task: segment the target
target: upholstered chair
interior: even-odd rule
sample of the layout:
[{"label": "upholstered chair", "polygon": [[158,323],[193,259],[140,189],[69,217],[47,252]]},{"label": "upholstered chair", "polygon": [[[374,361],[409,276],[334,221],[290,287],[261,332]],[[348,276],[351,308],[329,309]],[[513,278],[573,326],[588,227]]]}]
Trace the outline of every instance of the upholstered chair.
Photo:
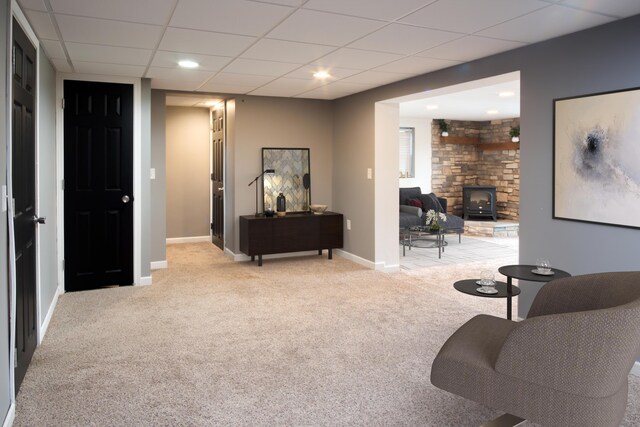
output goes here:
[{"label": "upholstered chair", "polygon": [[546,426],[618,426],[623,418],[627,403],[629,373],[640,352],[640,272],[614,272],[584,275],[549,281],[538,293],[530,309],[526,320],[516,322],[486,315],[476,316],[459,328],[444,344],[432,365],[431,382],[437,387],[482,404]]}]

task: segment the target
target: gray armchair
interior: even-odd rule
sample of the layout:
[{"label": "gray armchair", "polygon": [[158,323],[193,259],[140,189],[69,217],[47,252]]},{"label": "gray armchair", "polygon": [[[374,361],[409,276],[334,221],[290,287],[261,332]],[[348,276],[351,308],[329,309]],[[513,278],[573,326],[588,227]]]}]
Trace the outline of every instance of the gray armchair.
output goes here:
[{"label": "gray armchair", "polygon": [[624,417],[628,392],[628,375],[636,359],[640,354],[640,272],[616,272],[585,275],[554,280],[548,283],[538,292],[526,320],[517,322],[485,315],[476,316],[461,327],[448,339],[433,362],[430,381],[437,387],[485,405],[546,426],[618,426]]}]

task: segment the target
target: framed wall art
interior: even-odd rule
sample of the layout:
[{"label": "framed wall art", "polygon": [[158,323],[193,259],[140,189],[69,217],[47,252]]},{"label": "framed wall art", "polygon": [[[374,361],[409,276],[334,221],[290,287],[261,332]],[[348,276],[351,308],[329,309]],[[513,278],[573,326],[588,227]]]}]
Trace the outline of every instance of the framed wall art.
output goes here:
[{"label": "framed wall art", "polygon": [[640,228],[640,88],[559,99],[554,100],[554,175],[553,218],[634,228]]}]

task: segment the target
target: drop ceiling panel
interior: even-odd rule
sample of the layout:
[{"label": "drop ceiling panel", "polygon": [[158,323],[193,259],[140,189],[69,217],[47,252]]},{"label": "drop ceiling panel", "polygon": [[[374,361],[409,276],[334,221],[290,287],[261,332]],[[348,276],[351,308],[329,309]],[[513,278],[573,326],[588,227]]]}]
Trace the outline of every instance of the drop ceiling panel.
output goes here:
[{"label": "drop ceiling panel", "polygon": [[323,83],[319,81],[315,81],[299,79],[280,78],[257,89],[250,93],[253,95],[284,96],[293,96],[313,89],[323,85]]},{"label": "drop ceiling panel", "polygon": [[238,58],[225,67],[224,71],[229,73],[252,74],[277,77],[281,76],[291,71],[300,67],[300,64],[296,64],[281,62],[267,61],[250,59]]},{"label": "drop ceiling panel", "polygon": [[339,46],[346,44],[371,32],[381,27],[384,23],[372,20],[307,10],[298,10],[291,16],[267,35],[269,38]]},{"label": "drop ceiling panel", "polygon": [[165,51],[157,51],[152,61],[151,65],[155,67],[174,68],[178,68],[178,62],[182,60],[191,60],[197,62],[199,65],[198,70],[213,71],[219,71],[233,59],[231,57],[204,55],[200,54],[184,53]]},{"label": "drop ceiling panel", "polygon": [[360,73],[346,78],[340,81],[347,82],[360,83],[365,84],[378,85],[382,85],[397,81],[403,80],[408,78],[412,76],[412,74],[395,73],[375,71],[365,71]]},{"label": "drop ceiling panel", "polygon": [[18,0],[18,3],[24,11],[24,9],[29,9],[46,12],[47,10],[43,0]]},{"label": "drop ceiling panel", "polygon": [[417,54],[417,56],[458,61],[468,61],[524,46],[525,43],[502,40],[490,38],[474,36],[468,36],[444,44]]},{"label": "drop ceiling panel", "polygon": [[440,0],[400,20],[399,21],[430,28],[465,33],[473,33],[485,28],[492,26],[544,7],[548,7],[549,3],[537,0],[487,0],[479,1],[457,0]]},{"label": "drop ceiling panel", "polygon": [[361,86],[348,88],[340,87],[330,87],[333,85],[327,85],[298,95],[295,97],[304,98],[323,99],[330,100],[338,98],[345,96],[349,94],[355,93],[368,89]]},{"label": "drop ceiling panel", "polygon": [[354,16],[391,21],[403,16],[423,6],[434,2],[436,0],[405,0],[383,1],[359,0],[310,0],[304,4],[304,9],[311,9],[344,14]]},{"label": "drop ceiling panel", "polygon": [[411,26],[398,24],[392,24],[349,45],[349,47],[377,51],[395,53],[410,54],[418,52],[461,37],[461,34]]},{"label": "drop ceiling panel", "polygon": [[445,60],[417,57],[414,56],[401,59],[392,63],[376,68],[376,71],[383,71],[408,74],[416,75],[440,69],[459,64],[459,62]]},{"label": "drop ceiling panel", "polygon": [[312,80],[316,78],[312,75],[320,70],[329,72],[331,76],[327,82],[333,81],[337,79],[341,79],[355,74],[360,72],[361,70],[332,67],[309,66],[305,66],[286,75],[287,78],[296,78]]},{"label": "drop ceiling panel", "polygon": [[138,66],[114,64],[84,62],[74,61],[73,63],[76,73],[82,73],[119,76],[138,77],[142,76],[145,70],[145,66]]},{"label": "drop ceiling panel", "polygon": [[245,74],[224,73],[220,73],[211,78],[208,83],[214,84],[229,85],[234,85],[249,86],[258,87],[267,83],[275,79],[270,76],[264,76]]},{"label": "drop ceiling panel", "polygon": [[152,50],[146,49],[129,48],[69,42],[66,44],[69,55],[72,61],[80,61],[102,63],[124,64],[146,66],[151,58]]},{"label": "drop ceiling panel", "polygon": [[257,88],[257,86],[250,85],[230,84],[223,84],[215,82],[209,82],[197,90],[218,93],[226,93],[245,94]]},{"label": "drop ceiling panel", "polygon": [[145,0],[49,0],[54,13],[124,21],[160,25],[164,25],[168,20],[174,4],[176,0],[153,0],[153,2]]},{"label": "drop ceiling panel", "polygon": [[59,38],[55,28],[49,14],[44,12],[40,12],[31,10],[26,10],[25,15],[27,16],[28,20],[39,39],[45,39],[56,40]]},{"label": "drop ceiling panel", "polygon": [[217,103],[222,102],[222,100],[208,95],[201,94],[185,95],[174,95],[168,94],[165,98],[165,104],[168,106],[180,106],[184,107],[205,106],[202,104],[209,102],[213,102]]},{"label": "drop ceiling panel", "polygon": [[60,30],[64,40],[73,42],[141,48],[154,49],[162,33],[162,27],[152,25],[131,23],[118,21],[79,17],[66,15],[55,15],[59,25]]},{"label": "drop ceiling panel", "polygon": [[63,73],[69,73],[74,72],[72,68],[66,60],[62,59],[51,59],[51,62],[57,71]]},{"label": "drop ceiling panel", "polygon": [[56,40],[40,40],[40,42],[45,51],[48,58],[53,59],[62,59],[66,61],[66,56],[62,46],[60,42]]},{"label": "drop ceiling panel", "polygon": [[164,79],[155,78],[151,80],[151,87],[154,89],[162,89],[173,90],[188,91],[192,92],[196,90],[200,86],[200,82],[184,80]]},{"label": "drop ceiling panel", "polygon": [[215,73],[215,72],[200,70],[176,68],[170,68],[150,67],[145,76],[153,79],[172,80],[170,79],[183,80],[202,83],[212,77]]},{"label": "drop ceiling panel", "polygon": [[587,28],[610,22],[612,18],[575,9],[554,5],[479,32],[477,35],[481,35],[509,40],[532,43],[574,32]]},{"label": "drop ceiling panel", "polygon": [[180,0],[169,25],[175,27],[256,36],[262,35],[276,25],[295,9],[278,5],[239,0],[230,1],[226,0]]},{"label": "drop ceiling panel", "polygon": [[403,57],[403,55],[390,53],[376,52],[356,49],[342,48],[323,57],[312,62],[326,67],[337,67],[350,68],[364,70],[379,66]]},{"label": "drop ceiling panel", "polygon": [[235,56],[239,54],[254,42],[256,39],[252,37],[200,31],[174,28],[167,28],[159,47],[160,50],[196,53],[220,56]]},{"label": "drop ceiling panel", "polygon": [[242,57],[252,59],[270,60],[284,62],[304,64],[316,59],[335,49],[334,47],[325,46],[287,41],[262,39],[241,55]]},{"label": "drop ceiling panel", "polygon": [[562,4],[570,5],[576,7],[586,10],[607,14],[622,18],[638,14],[640,14],[640,2],[637,0],[590,0],[586,2],[583,0],[564,0]]}]

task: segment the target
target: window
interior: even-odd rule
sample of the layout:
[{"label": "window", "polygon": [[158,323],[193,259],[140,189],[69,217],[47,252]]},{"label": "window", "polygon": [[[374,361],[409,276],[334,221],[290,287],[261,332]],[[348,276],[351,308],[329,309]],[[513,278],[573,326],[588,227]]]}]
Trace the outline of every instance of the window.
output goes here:
[{"label": "window", "polygon": [[415,178],[415,129],[408,127],[401,127],[399,131],[399,164],[400,178]]}]

